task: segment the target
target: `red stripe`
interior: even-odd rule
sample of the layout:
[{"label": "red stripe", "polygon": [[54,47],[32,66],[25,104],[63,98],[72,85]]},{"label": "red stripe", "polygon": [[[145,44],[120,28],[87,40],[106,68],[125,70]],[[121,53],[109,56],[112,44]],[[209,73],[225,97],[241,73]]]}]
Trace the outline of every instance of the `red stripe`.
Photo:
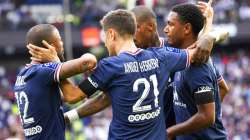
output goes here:
[{"label": "red stripe", "polygon": [[56,82],[60,82],[59,76],[62,64],[59,64],[56,69],[54,75],[54,79]]},{"label": "red stripe", "polygon": [[216,80],[219,82],[223,80],[223,77],[221,76]]}]

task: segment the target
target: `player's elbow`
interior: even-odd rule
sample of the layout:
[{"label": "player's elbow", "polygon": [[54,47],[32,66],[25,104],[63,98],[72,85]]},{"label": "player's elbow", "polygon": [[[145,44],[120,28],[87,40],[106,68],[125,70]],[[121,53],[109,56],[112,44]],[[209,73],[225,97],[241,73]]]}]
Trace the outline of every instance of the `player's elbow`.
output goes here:
[{"label": "player's elbow", "polygon": [[94,55],[90,53],[87,53],[83,55],[80,57],[84,60],[84,64],[86,61],[89,70],[91,70],[95,68],[97,64],[97,59]]}]

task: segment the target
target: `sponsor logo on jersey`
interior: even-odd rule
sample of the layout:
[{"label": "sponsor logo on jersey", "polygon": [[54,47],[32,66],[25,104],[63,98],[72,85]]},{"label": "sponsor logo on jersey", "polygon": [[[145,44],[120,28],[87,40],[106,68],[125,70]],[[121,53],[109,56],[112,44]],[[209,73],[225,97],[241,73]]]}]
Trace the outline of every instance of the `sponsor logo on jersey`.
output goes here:
[{"label": "sponsor logo on jersey", "polygon": [[195,93],[199,93],[197,94],[201,93],[210,92],[212,91],[212,88],[208,86],[203,86],[199,87]]},{"label": "sponsor logo on jersey", "polygon": [[88,78],[89,82],[96,88],[98,88],[98,84],[95,82],[89,77]]},{"label": "sponsor logo on jersey", "polygon": [[25,129],[24,128],[24,133],[26,137],[29,136],[35,135],[41,133],[43,129],[42,128],[40,125],[37,125],[37,126]]},{"label": "sponsor logo on jersey", "polygon": [[179,98],[176,87],[174,84],[173,97],[173,101],[175,106],[177,106],[187,108],[187,105],[179,100]]},{"label": "sponsor logo on jersey", "polygon": [[132,123],[132,122],[136,122],[140,121],[153,119],[159,116],[161,108],[160,106],[158,109],[152,112],[144,113],[140,114],[130,115],[128,117],[128,121]]}]

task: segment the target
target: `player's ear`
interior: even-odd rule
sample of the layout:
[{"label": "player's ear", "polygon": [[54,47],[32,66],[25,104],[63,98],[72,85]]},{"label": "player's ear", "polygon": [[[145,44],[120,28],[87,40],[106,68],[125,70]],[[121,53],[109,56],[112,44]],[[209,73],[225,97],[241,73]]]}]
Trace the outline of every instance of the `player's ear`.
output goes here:
[{"label": "player's ear", "polygon": [[186,23],[184,26],[184,33],[186,34],[190,34],[192,31],[192,25],[190,23]]},{"label": "player's ear", "polygon": [[117,33],[115,30],[111,29],[110,30],[110,39],[114,41],[116,39]]},{"label": "player's ear", "polygon": [[147,31],[152,32],[153,32],[155,27],[154,23],[150,22],[146,23],[148,24],[144,24],[147,26],[145,26]]},{"label": "player's ear", "polygon": [[110,39],[110,40],[114,40],[115,37],[113,36],[115,36],[114,31],[113,29],[108,29],[107,32],[106,37]]}]

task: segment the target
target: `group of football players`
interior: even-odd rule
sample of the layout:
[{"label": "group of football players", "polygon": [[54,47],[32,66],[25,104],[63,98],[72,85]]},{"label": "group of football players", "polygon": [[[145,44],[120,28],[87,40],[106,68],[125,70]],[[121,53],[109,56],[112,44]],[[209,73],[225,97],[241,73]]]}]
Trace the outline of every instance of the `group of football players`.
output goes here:
[{"label": "group of football players", "polygon": [[[63,51],[63,43],[59,32],[55,26],[48,24],[40,24],[33,27],[27,32],[26,41],[32,61],[23,68],[18,75],[14,90],[26,139],[57,140],[64,140],[65,122],[70,123],[74,120],[95,114],[111,105],[113,116],[109,129],[108,140],[175,140],[227,140],[227,135],[222,123],[221,104],[228,91],[227,84],[214,65],[210,55],[215,42],[225,38],[227,34],[223,32],[212,31],[213,11],[211,0],[207,3],[199,1],[197,5],[187,3],[174,6],[169,13],[164,31],[167,38],[159,37],[157,29],[157,17],[151,9],[144,6],[137,6],[131,10],[120,9],[108,12],[101,20],[104,42],[110,55],[98,62],[94,55],[87,53],[78,58],[64,62]],[[61,106],[63,102],[75,103],[87,98],[82,105],[63,114]],[[78,85],[74,85],[69,78],[79,73],[91,73],[88,78],[81,81]]]}]

